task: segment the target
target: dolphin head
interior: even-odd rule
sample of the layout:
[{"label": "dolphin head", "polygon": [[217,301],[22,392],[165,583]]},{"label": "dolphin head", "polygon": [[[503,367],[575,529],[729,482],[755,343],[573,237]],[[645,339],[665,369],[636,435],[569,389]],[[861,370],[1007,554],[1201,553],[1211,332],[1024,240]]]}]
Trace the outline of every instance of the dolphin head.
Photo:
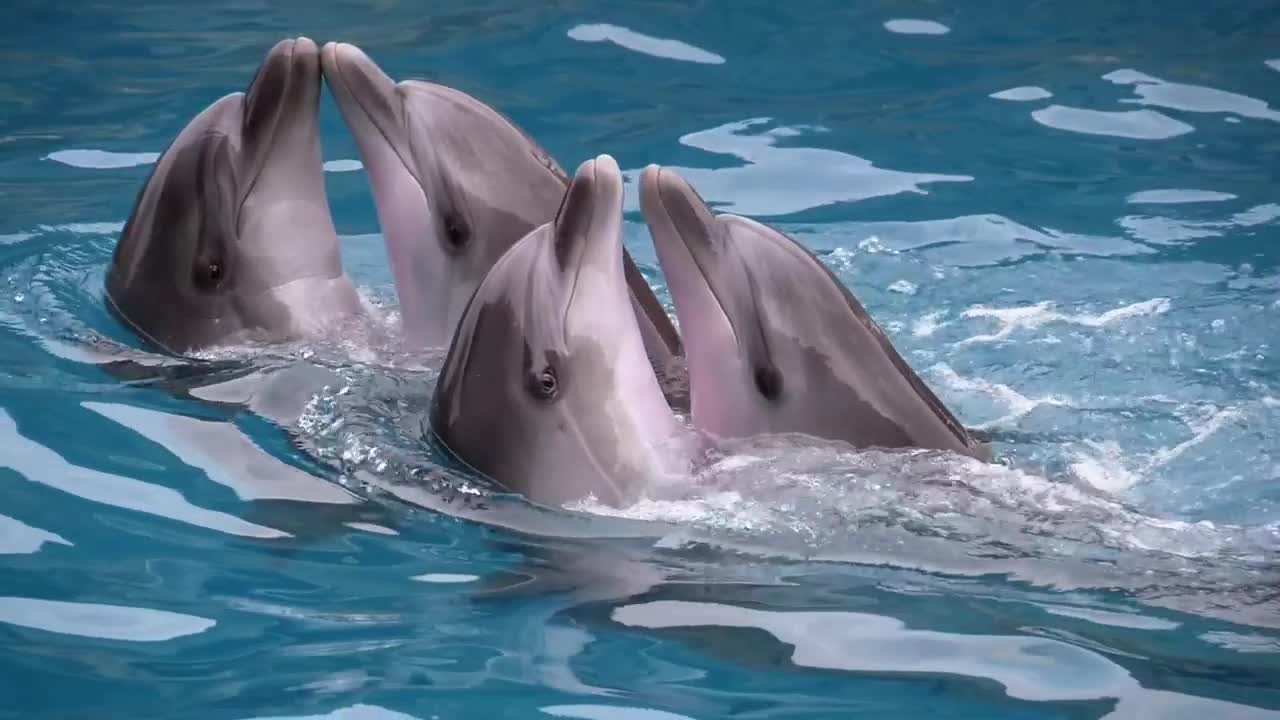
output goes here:
[{"label": "dolphin head", "polygon": [[461,460],[494,481],[539,503],[558,504],[592,494],[599,500],[616,505],[628,501],[646,480],[667,469],[666,443],[679,429],[664,399],[646,354],[628,296],[622,256],[622,178],[616,162],[605,154],[580,165],[554,219],[531,232],[497,260],[466,307],[438,379],[430,414],[431,431]]},{"label": "dolphin head", "polygon": [[533,229],[550,220],[564,194],[568,179],[557,163],[511,122],[487,105],[459,90],[429,82],[409,80],[396,83],[357,46],[329,42],[322,50],[324,72],[345,121],[355,137],[370,182],[399,297],[406,341],[435,348],[447,346],[469,297],[498,257]]},{"label": "dolphin head", "polygon": [[649,165],[640,176],[640,202],[679,318],[688,362],[692,420],[699,429],[722,438],[772,433],[797,433],[849,442],[855,446],[926,447],[973,454],[973,445],[963,427],[901,357],[856,298],[810,251],[778,230],[739,215],[714,215],[690,184],[672,169]]},{"label": "dolphin head", "polygon": [[163,349],[180,353],[247,336],[273,341],[317,334],[334,318],[361,312],[358,297],[343,270],[338,240],[325,193],[317,116],[321,77],[318,47],[306,37],[280,41],[268,53],[247,91],[223,96],[192,119],[161,156],[142,189],[116,247],[106,282],[106,294],[112,308],[134,329]]}]

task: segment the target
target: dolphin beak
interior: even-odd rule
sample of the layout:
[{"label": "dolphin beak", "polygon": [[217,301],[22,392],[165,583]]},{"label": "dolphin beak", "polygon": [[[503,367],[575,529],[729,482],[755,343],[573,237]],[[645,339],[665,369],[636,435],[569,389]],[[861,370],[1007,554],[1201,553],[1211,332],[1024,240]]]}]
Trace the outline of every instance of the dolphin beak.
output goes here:
[{"label": "dolphin beak", "polygon": [[685,179],[673,170],[652,163],[642,171],[640,179],[640,201],[642,212],[654,243],[657,256],[671,294],[682,328],[700,328],[704,333],[711,324],[726,327],[736,341],[737,334],[717,292],[717,273],[711,271],[720,265],[718,256],[724,252],[725,230],[700,196]]},{"label": "dolphin beak", "polygon": [[410,174],[414,174],[414,167],[407,143],[407,132],[403,125],[403,101],[396,84],[371,58],[358,47],[347,43],[327,42],[321,50],[321,61],[324,76],[339,106],[341,112],[360,145],[365,146],[377,137],[393,150]]},{"label": "dolphin beak", "polygon": [[242,135],[251,143],[272,146],[283,129],[308,122],[318,131],[317,119],[321,77],[318,46],[308,37],[282,40],[270,49],[246,91],[243,108]]},{"label": "dolphin beak", "polygon": [[[642,171],[640,179],[640,201],[642,212],[651,234],[659,260],[673,293],[679,292],[678,285],[696,282],[710,283],[711,277],[707,270],[711,256],[716,252],[719,226],[715,217],[702,199],[683,177],[674,171],[652,163]],[[701,279],[693,277],[690,273],[701,275]]]},{"label": "dolphin beak", "polygon": [[582,163],[575,173],[554,221],[556,258],[563,271],[571,268],[576,278],[586,267],[597,268],[605,272],[622,271],[621,213],[623,193],[621,172],[614,158],[605,153]]}]

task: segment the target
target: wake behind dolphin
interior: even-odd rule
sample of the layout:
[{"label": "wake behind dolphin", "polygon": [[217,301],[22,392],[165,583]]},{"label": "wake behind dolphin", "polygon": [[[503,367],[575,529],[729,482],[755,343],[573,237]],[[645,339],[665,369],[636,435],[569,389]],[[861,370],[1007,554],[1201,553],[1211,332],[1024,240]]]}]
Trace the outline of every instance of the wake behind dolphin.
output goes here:
[{"label": "wake behind dolphin", "polygon": [[280,41],[270,50],[247,91],[226,95],[195,116],[163,153],[143,187],[118,242],[104,286],[108,304],[119,318],[158,348],[176,354],[247,340],[283,341],[318,336],[343,319],[364,314],[358,294],[345,273],[324,187],[318,116],[321,76],[318,47],[312,40],[302,37]]}]

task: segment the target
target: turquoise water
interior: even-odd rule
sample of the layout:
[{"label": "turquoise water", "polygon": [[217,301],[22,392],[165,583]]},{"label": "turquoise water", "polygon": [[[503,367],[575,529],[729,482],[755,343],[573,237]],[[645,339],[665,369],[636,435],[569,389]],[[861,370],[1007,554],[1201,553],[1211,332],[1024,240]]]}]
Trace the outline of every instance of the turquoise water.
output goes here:
[{"label": "turquoise water", "polygon": [[[0,82],[0,711],[0,718],[611,718],[629,720],[897,717],[1035,718],[1280,717],[1280,16],[1273,3],[723,2],[409,3],[365,3],[69,4],[20,2],[6,13]],[[568,167],[606,151],[631,175],[650,161],[678,167],[712,203],[780,225],[814,249],[857,293],[911,362],[966,423],[992,432],[1002,466],[761,441],[729,450],[687,486],[664,488],[623,512],[587,505],[552,512],[478,493],[438,463],[419,435],[438,359],[396,352],[394,292],[365,178],[331,98],[322,107],[329,193],[349,273],[386,316],[366,334],[315,347],[230,348],[211,366],[156,363],[104,310],[100,284],[116,237],[155,155],[209,101],[244,86],[273,42],[295,34],[359,44],[394,77],[426,77],[465,89],[513,117]],[[655,258],[631,195],[627,242],[666,301]],[[101,351],[112,341],[137,348],[127,359]]]}]

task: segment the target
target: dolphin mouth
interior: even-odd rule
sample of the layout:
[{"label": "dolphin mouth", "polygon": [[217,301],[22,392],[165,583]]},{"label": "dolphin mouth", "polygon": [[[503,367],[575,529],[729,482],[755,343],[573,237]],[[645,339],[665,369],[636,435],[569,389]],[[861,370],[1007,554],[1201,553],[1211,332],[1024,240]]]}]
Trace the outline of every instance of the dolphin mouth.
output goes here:
[{"label": "dolphin mouth", "polygon": [[679,315],[681,296],[690,297],[692,288],[686,287],[695,279],[682,276],[677,267],[692,268],[709,293],[719,312],[726,322],[736,345],[741,346],[740,334],[723,298],[718,291],[714,276],[708,266],[718,222],[687,182],[675,172],[652,163],[641,172],[640,189],[642,210],[656,248]]},{"label": "dolphin mouth", "polygon": [[320,51],[322,71],[349,126],[356,131],[362,124],[371,127],[395,155],[409,175],[422,186],[407,140],[405,106],[398,84],[382,70],[380,66],[358,47],[352,44],[330,41]]}]

